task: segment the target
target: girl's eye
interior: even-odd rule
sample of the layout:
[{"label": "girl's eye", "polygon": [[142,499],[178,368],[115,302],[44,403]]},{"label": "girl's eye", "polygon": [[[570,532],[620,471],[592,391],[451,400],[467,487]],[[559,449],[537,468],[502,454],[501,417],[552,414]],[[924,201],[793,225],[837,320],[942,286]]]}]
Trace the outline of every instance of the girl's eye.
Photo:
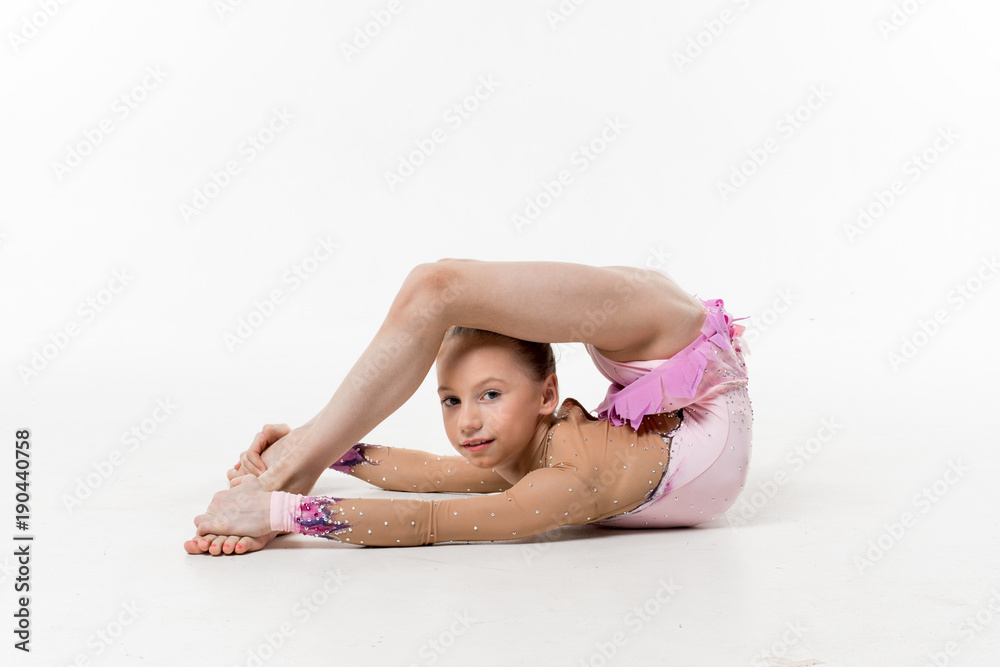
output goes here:
[{"label": "girl's eye", "polygon": [[[456,404],[447,402],[455,399],[457,402],[457,398],[453,397],[447,397],[441,400],[441,402],[444,406],[449,407],[453,406]],[[500,392],[496,390],[489,390],[482,395],[487,396],[491,394],[495,394],[499,398]]]}]

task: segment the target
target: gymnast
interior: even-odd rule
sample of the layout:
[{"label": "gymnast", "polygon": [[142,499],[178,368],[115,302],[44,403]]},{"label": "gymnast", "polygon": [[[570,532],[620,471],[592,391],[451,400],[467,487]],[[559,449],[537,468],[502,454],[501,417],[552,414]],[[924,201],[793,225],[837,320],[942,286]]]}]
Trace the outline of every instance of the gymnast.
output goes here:
[{"label": "gymnast", "polygon": [[[243,554],[261,549],[279,534],[298,533],[359,546],[415,546],[451,542],[517,540],[570,524],[624,528],[688,527],[718,518],[738,499],[747,475],[753,433],[742,326],[734,322],[721,299],[704,300],[683,290],[664,270],[621,266],[600,267],[553,261],[510,262],[444,259],[416,266],[408,273],[376,335],[323,409],[307,423],[293,430],[284,424],[266,424],[228,474],[230,488],[216,493],[205,512],[195,517],[196,535],[184,544],[188,554]],[[444,430],[457,455],[441,455],[360,441],[415,393],[435,363]],[[573,397],[560,402],[552,343],[581,342],[610,385],[594,416]],[[322,472],[330,468],[394,492],[464,494],[436,500],[310,495]]]}]

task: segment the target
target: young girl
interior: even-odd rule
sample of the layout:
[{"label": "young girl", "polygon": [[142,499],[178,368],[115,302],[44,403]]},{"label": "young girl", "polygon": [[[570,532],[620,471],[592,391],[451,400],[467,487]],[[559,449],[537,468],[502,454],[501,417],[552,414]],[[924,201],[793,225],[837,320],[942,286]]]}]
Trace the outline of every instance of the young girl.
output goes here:
[{"label": "young girl", "polygon": [[[686,294],[664,271],[551,262],[481,262],[473,260],[443,260],[414,268],[398,294],[381,329],[327,406],[301,429],[267,426],[230,474],[232,489],[216,493],[206,512],[195,518],[198,536],[184,544],[188,553],[242,553],[259,549],[281,532],[297,532],[364,546],[412,546],[454,541],[489,541],[529,537],[559,526],[589,524],[636,528],[692,526],[718,517],[736,501],[747,474],[753,432],[741,327],[733,322],[721,299],[705,300]],[[436,360],[444,428],[459,456],[440,456],[421,451],[356,442],[412,395]],[[573,397],[560,402],[551,342],[582,342],[601,373],[612,382],[595,418]],[[307,495],[327,466],[389,490],[486,494],[441,500],[365,499]]]}]

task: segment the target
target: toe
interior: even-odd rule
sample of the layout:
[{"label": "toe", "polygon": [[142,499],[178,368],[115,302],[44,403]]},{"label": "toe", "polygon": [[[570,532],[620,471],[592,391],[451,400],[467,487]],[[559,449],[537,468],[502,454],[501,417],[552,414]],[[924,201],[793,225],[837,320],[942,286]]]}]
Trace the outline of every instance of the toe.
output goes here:
[{"label": "toe", "polygon": [[186,541],[184,545],[187,552],[193,554],[198,554],[205,553],[208,549],[210,542],[215,539],[216,535],[207,535],[203,536],[196,536]]},{"label": "toe", "polygon": [[248,552],[255,544],[256,540],[251,537],[242,537],[235,546],[235,552],[239,554]]},{"label": "toe", "polygon": [[231,554],[234,552],[236,544],[240,541],[240,536],[228,536],[225,541],[223,545],[223,552],[226,554]]},{"label": "toe", "polygon": [[209,548],[210,553],[214,555],[221,555],[222,547],[225,541],[225,536],[217,536],[212,542]]}]

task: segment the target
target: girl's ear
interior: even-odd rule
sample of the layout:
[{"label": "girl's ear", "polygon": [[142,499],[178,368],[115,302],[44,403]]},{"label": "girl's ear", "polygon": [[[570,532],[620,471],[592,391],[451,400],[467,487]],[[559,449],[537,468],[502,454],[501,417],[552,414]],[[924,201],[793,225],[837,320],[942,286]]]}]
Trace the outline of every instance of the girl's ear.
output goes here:
[{"label": "girl's ear", "polygon": [[542,391],[542,400],[543,398],[541,414],[551,414],[555,412],[559,405],[558,386],[558,379],[556,373],[550,373],[546,378],[543,384]]}]

